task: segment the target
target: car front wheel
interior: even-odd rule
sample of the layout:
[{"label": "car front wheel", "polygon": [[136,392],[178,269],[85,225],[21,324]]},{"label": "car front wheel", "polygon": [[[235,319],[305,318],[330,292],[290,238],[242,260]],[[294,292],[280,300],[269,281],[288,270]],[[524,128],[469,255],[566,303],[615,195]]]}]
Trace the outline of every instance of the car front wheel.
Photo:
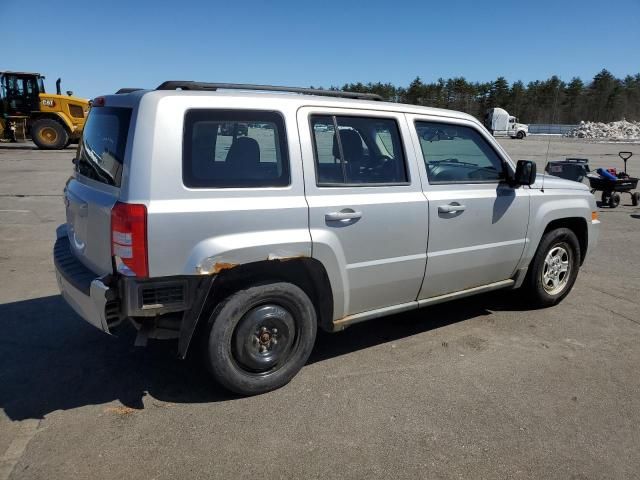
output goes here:
[{"label": "car front wheel", "polygon": [[250,287],[237,291],[218,304],[210,318],[205,353],[205,363],[215,380],[229,390],[242,395],[255,395],[276,389],[288,383],[306,363],[315,342],[317,323],[314,305],[302,289],[290,283],[276,282]]},{"label": "car front wheel", "polygon": [[565,228],[559,228],[548,232],[543,236],[537,251],[530,265],[524,287],[533,307],[547,307],[559,303],[571,290],[577,277],[580,264],[580,249],[578,239],[572,230]]}]

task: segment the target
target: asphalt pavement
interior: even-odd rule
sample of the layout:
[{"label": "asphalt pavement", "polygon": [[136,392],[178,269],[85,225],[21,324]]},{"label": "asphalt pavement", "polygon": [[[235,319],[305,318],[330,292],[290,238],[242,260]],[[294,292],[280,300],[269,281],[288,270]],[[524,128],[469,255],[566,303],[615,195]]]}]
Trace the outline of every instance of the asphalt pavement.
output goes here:
[{"label": "asphalt pavement", "polygon": [[[0,145],[0,480],[8,479],[331,478],[476,478],[587,479],[640,477],[640,210],[625,197],[617,209],[600,208],[602,227],[599,247],[583,266],[573,291],[558,307],[529,311],[511,293],[502,291],[356,325],[338,334],[321,334],[309,363],[289,385],[269,394],[248,398],[233,397],[212,383],[196,357],[181,361],[175,359],[175,343],[152,341],[146,349],[133,348],[133,331],[125,330],[119,337],[107,336],[79,319],[58,295],[51,257],[56,225],[65,222],[61,192],[72,166],[73,149],[51,152],[34,150],[31,144]],[[541,169],[547,157],[586,156],[594,166],[621,166],[617,150],[634,150],[629,172],[640,175],[640,145],[591,143],[555,138],[500,141],[515,159],[535,159]]]}]

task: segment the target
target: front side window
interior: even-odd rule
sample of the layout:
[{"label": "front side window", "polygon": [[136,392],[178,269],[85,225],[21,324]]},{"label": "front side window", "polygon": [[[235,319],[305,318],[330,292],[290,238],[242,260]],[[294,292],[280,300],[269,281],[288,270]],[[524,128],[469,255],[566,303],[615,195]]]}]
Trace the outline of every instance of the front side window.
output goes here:
[{"label": "front side window", "polygon": [[444,183],[463,183],[496,182],[505,178],[503,161],[478,131],[470,127],[442,123],[417,121],[415,125],[420,142],[421,148],[427,171],[429,182],[433,184]]},{"label": "front side window", "polygon": [[200,109],[188,111],[185,117],[183,164],[183,182],[185,186],[195,188],[271,187],[286,186],[290,183],[288,158],[284,123],[281,115],[275,112],[257,111]]},{"label": "front side window", "polygon": [[316,115],[311,117],[316,161],[317,183],[321,186],[358,185],[399,184],[408,182],[404,154],[397,122],[393,119],[344,116]]}]

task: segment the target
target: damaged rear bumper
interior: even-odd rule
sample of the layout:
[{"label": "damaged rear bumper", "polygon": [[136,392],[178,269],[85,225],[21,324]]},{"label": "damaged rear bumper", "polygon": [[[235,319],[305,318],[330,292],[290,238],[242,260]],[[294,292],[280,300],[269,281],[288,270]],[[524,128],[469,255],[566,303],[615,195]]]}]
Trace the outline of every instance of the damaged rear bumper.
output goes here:
[{"label": "damaged rear bumper", "polygon": [[141,279],[116,275],[108,275],[100,276],[86,267],[73,253],[65,228],[60,228],[53,252],[56,277],[61,295],[77,314],[90,324],[107,333],[112,333],[113,328],[126,319],[131,320],[134,326],[149,338],[179,338],[179,357],[184,358],[213,281],[214,276],[185,276]]},{"label": "damaged rear bumper", "polygon": [[120,320],[118,295],[116,290],[108,286],[109,276],[100,277],[92,272],[73,255],[69,240],[65,235],[57,239],[54,248],[54,260],[56,276],[59,289],[63,297],[76,313],[89,323],[103,331],[109,333],[109,327]]}]

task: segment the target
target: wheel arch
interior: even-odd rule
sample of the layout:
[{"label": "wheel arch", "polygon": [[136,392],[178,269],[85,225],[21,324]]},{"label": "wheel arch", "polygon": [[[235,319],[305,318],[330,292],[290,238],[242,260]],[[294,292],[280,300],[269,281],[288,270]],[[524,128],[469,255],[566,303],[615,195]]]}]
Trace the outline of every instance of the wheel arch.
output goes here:
[{"label": "wheel arch", "polygon": [[63,115],[57,112],[39,112],[33,112],[30,119],[30,130],[36,121],[43,119],[51,119],[56,121],[60,123],[65,129],[70,136],[74,132],[73,126],[67,118]]},{"label": "wheel arch", "polygon": [[206,326],[207,320],[217,305],[228,296],[241,289],[249,286],[272,281],[279,281],[291,283],[299,287],[308,295],[316,309],[319,327],[326,331],[332,331],[333,309],[333,294],[328,274],[323,264],[316,259],[307,257],[257,261],[238,265],[228,264],[211,277],[207,295],[203,300],[204,304],[199,309],[199,314],[195,321],[187,322],[185,317],[180,333],[178,357],[185,358],[192,338],[200,335]]},{"label": "wheel arch", "polygon": [[560,228],[566,228],[572,231],[576,236],[578,240],[580,248],[580,266],[584,261],[588,247],[588,228],[587,221],[582,217],[568,217],[564,218],[560,218],[550,221],[545,228],[542,236],[553,230]]}]

